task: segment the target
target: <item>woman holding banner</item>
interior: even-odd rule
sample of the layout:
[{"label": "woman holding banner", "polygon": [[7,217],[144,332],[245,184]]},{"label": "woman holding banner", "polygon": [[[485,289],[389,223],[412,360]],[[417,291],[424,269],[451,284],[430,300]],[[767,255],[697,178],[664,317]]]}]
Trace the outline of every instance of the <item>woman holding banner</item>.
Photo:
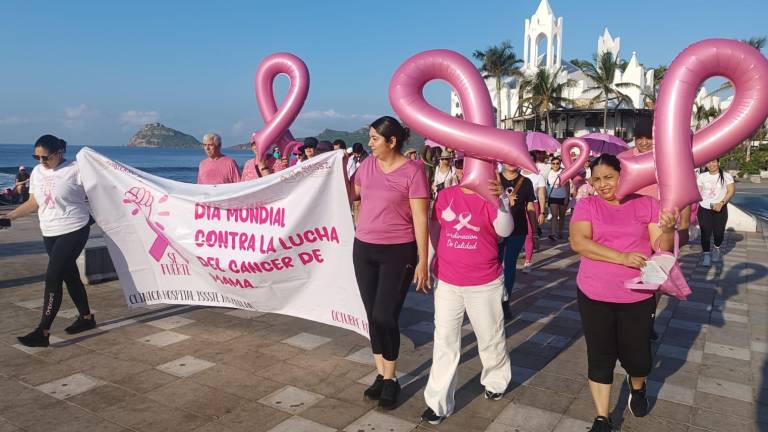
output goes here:
[{"label": "woman holding banner", "polygon": [[20,344],[30,347],[47,347],[49,343],[49,331],[61,304],[63,293],[62,284],[66,282],[68,292],[80,314],[75,322],[64,330],[73,335],[96,327],[96,321],[90,310],[86,291],[80,277],[76,262],[88,239],[90,230],[90,214],[85,191],[76,161],[65,160],[66,141],[51,135],[44,135],[37,140],[34,146],[34,158],[41,163],[33,169],[30,178],[30,199],[0,219],[0,227],[10,227],[11,221],[37,211],[46,251],[50,257],[45,277],[45,290],[41,322],[37,329],[26,335],[17,338]]},{"label": "woman holding banner", "polygon": [[395,374],[400,342],[398,319],[411,282],[415,282],[417,290],[425,292],[429,289],[427,216],[430,191],[422,163],[407,158],[400,152],[409,136],[409,130],[392,117],[384,116],[371,123],[369,134],[373,156],[365,159],[354,175],[354,199],[361,201],[353,253],[353,263],[362,300],[366,309],[371,343],[378,374],[374,383],[363,392],[366,398],[379,401],[379,406],[384,409],[394,409],[401,388]]}]

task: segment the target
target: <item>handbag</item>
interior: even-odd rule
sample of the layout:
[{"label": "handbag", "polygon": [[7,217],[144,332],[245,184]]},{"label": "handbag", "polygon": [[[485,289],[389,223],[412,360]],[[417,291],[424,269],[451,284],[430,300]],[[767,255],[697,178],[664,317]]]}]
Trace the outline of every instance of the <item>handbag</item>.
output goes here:
[{"label": "handbag", "polygon": [[686,300],[687,296],[691,294],[691,290],[684,276],[677,260],[679,255],[679,237],[677,231],[674,234],[674,252],[659,251],[654,253],[647,262],[646,266],[641,271],[641,276],[625,281],[625,288],[632,290],[658,291],[676,298],[680,300]]}]

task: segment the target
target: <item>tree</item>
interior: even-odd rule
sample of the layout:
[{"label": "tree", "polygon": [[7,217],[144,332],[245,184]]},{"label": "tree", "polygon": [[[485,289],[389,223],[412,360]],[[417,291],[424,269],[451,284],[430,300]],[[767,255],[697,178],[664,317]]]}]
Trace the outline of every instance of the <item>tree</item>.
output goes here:
[{"label": "tree", "polygon": [[[747,44],[760,51],[764,48],[768,42],[768,40],[764,35],[759,37],[752,37],[746,40],[742,39],[741,41]],[[727,81],[718,88],[711,93],[710,96],[714,95],[725,90],[733,88],[731,81]]]},{"label": "tree", "polygon": [[660,88],[661,83],[668,68],[668,66],[664,65],[660,65],[653,69],[654,81],[653,86],[649,89],[644,89],[643,94],[646,99],[646,107],[651,109],[655,109],[656,103],[658,96]]},{"label": "tree", "polygon": [[607,132],[607,117],[609,101],[615,100],[617,109],[623,103],[632,104],[631,99],[619,89],[632,88],[640,88],[636,84],[630,83],[621,83],[613,84],[615,73],[620,70],[620,64],[611,51],[607,51],[593,56],[593,62],[580,61],[578,66],[581,70],[592,82],[592,86],[586,89],[585,92],[596,91],[597,93],[592,99],[590,103],[594,105],[601,101],[604,103],[604,121],[603,130]]},{"label": "tree", "polygon": [[523,74],[519,71],[519,66],[523,61],[517,57],[509,40],[505,41],[498,46],[494,46],[488,47],[485,51],[477,50],[473,53],[473,57],[482,63],[479,69],[485,79],[494,78],[496,87],[497,111],[497,126],[501,127],[501,93],[503,79],[509,77],[519,77]]},{"label": "tree", "polygon": [[568,80],[560,82],[558,78],[562,71],[562,67],[553,73],[551,73],[545,68],[539,68],[534,74],[527,76],[521,80],[520,89],[521,94],[525,94],[522,102],[529,104],[537,115],[542,116],[545,121],[545,131],[549,134],[551,129],[550,111],[554,108],[561,108],[573,101],[563,96],[566,88],[575,85],[574,80]]}]

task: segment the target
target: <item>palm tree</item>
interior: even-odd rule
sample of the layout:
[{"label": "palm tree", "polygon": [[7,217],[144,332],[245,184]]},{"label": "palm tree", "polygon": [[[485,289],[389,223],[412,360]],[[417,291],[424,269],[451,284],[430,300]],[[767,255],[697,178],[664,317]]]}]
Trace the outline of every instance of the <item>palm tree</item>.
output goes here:
[{"label": "palm tree", "polygon": [[563,96],[566,88],[575,85],[575,81],[571,80],[560,82],[558,78],[562,71],[562,67],[552,73],[545,68],[540,68],[533,74],[522,79],[520,86],[520,92],[526,94],[522,101],[524,103],[530,104],[536,114],[542,116],[545,121],[545,130],[548,134],[551,128],[550,111],[554,108],[561,108],[573,101]]},{"label": "palm tree", "polygon": [[614,84],[613,80],[616,72],[620,70],[621,64],[609,50],[600,54],[593,55],[593,62],[580,61],[578,66],[585,75],[591,80],[593,85],[585,90],[585,92],[595,91],[599,92],[590,100],[593,105],[601,101],[604,103],[604,123],[603,127],[604,133],[607,129],[607,122],[608,104],[612,99],[617,101],[616,109],[623,103],[632,104],[631,99],[619,89],[630,88],[638,88],[637,84],[629,83],[620,83]]},{"label": "palm tree", "polygon": [[710,113],[710,109],[704,105],[699,103],[694,103],[693,117],[696,123],[695,128],[696,130],[700,129],[703,123],[708,121]]},{"label": "palm tree", "polygon": [[518,67],[523,61],[516,56],[510,41],[503,41],[501,45],[488,47],[485,51],[477,50],[473,53],[473,57],[481,62],[480,71],[483,75],[484,79],[494,78],[496,86],[497,112],[497,126],[501,127],[501,92],[503,79],[507,77],[518,77],[523,76]]},{"label": "palm tree", "polygon": [[[754,36],[748,39],[742,39],[741,41],[751,46],[759,51],[766,47],[767,42],[768,44],[768,39],[766,36],[754,37]],[[732,83],[729,81],[727,81],[709,95],[711,96],[728,89],[732,88]]]},{"label": "palm tree", "polygon": [[651,109],[655,109],[656,103],[660,88],[661,83],[668,68],[668,66],[664,65],[660,65],[653,69],[654,80],[652,88],[642,90],[646,100],[646,106]]}]

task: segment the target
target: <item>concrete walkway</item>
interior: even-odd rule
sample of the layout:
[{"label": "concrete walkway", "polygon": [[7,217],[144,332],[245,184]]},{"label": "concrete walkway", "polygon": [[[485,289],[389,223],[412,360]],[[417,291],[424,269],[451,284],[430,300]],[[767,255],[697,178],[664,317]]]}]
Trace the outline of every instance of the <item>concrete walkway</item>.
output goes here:
[{"label": "concrete walkway", "polygon": [[[595,415],[586,383],[586,352],[575,301],[578,259],[565,243],[542,242],[547,249],[536,255],[535,271],[528,275],[519,274],[514,306],[515,319],[505,327],[515,380],[501,402],[484,400],[479,379],[481,367],[470,325],[465,326],[456,413],[439,426],[418,423],[424,404],[422,394],[429,371],[432,353],[433,308],[431,296],[409,294],[401,321],[404,335],[399,366],[405,386],[401,406],[385,414],[361,397],[375,373],[366,339],[343,330],[285,316],[224,309],[178,306],[131,310],[126,307],[117,281],[88,287],[90,300],[101,327],[73,338],[62,331],[77,313],[66,297],[52,332],[53,348],[30,349],[17,346],[15,337],[34,328],[41,312],[44,269],[47,261],[35,218],[29,218],[0,233],[0,431],[199,431],[346,432],[457,431],[586,431]],[[653,404],[651,415],[638,420],[625,413],[626,393],[623,371],[616,369],[612,418],[625,431],[768,431],[768,243],[763,232],[752,234],[727,233],[724,262],[710,268],[699,266],[699,246],[685,247],[681,263],[695,293],[685,303],[665,298],[659,306],[655,366],[649,385]]]}]

